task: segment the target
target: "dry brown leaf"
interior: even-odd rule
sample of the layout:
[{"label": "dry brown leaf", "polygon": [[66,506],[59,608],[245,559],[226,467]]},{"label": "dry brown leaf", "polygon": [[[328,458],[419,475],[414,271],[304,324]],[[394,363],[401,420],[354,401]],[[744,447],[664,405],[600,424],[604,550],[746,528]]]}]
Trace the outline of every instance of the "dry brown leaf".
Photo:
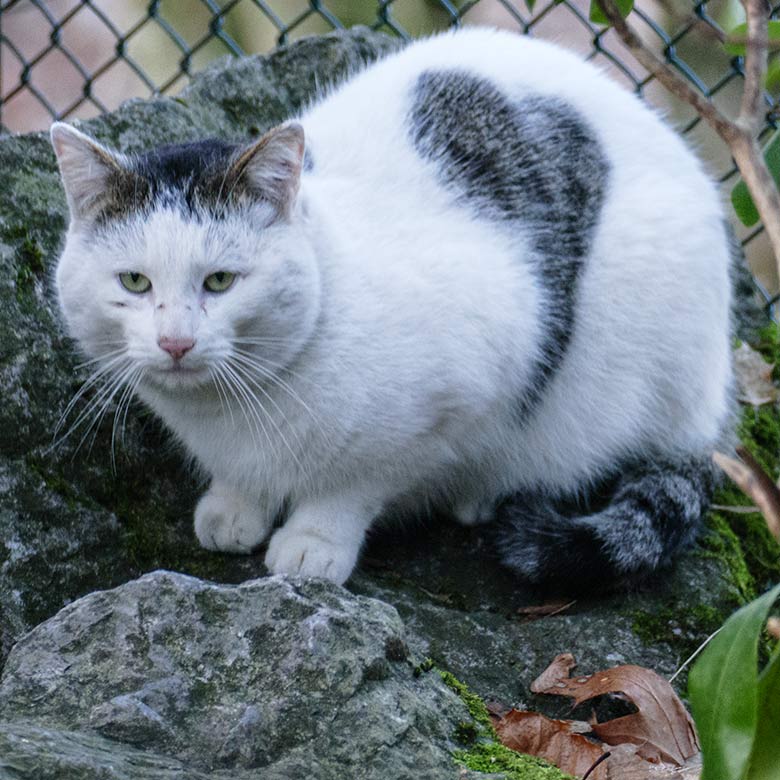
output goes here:
[{"label": "dry brown leaf", "polygon": [[486,700],[485,705],[487,712],[494,724],[494,725],[509,712],[512,708],[504,703],[496,700]]},{"label": "dry brown leaf", "polygon": [[734,364],[734,369],[738,387],[738,400],[743,403],[758,406],[774,402],[780,394],[777,386],[773,383],[772,376],[774,365],[766,362],[760,354],[744,342],[733,352]]},{"label": "dry brown leaf", "polygon": [[570,697],[578,704],[598,696],[611,693],[624,693],[639,710],[632,714],[594,725],[592,732],[608,744],[616,745],[628,742],[637,745],[637,754],[650,761],[665,761],[680,765],[698,752],[699,746],[693,722],[682,703],[668,682],[651,670],[636,666],[625,665],[586,676],[559,679],[542,692]]},{"label": "dry brown leaf", "polygon": [[563,653],[556,656],[551,663],[530,685],[530,690],[534,693],[549,693],[548,689],[553,686],[560,680],[569,678],[571,670],[576,667],[576,662],[574,656],[570,653]]},{"label": "dry brown leaf", "polygon": [[[581,778],[605,752],[603,747],[572,731],[572,722],[550,719],[538,713],[512,710],[495,725],[500,741],[511,749],[543,758],[554,764],[563,771]],[[588,780],[608,780],[607,770],[603,762],[591,774]]]},{"label": "dry brown leaf", "polygon": [[701,757],[699,753],[682,767],[666,763],[651,764],[637,755],[637,749],[636,745],[624,744],[610,748],[611,755],[606,759],[607,775],[609,780],[699,780],[701,773]]},{"label": "dry brown leaf", "polygon": [[577,600],[552,602],[541,605],[535,605],[520,607],[516,610],[518,614],[525,616],[531,619],[536,619],[555,615],[565,611],[575,604]]},{"label": "dry brown leaf", "polygon": [[719,452],[713,453],[713,460],[737,485],[742,491],[756,503],[765,519],[770,532],[780,541],[780,489],[745,447],[739,446],[736,451],[742,461],[734,459]]}]

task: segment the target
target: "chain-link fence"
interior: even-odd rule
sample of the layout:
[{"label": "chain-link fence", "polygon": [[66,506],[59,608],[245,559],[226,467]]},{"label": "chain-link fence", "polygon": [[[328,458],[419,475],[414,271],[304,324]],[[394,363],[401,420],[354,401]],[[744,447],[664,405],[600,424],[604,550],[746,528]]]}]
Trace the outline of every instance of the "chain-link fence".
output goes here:
[{"label": "chain-link fence", "polygon": [[[689,107],[676,101],[634,59],[611,30],[589,22],[589,0],[538,0],[530,11],[524,0],[161,0],[0,0],[0,131],[17,132],[44,128],[53,118],[86,117],[110,110],[128,97],[177,92],[195,72],[216,57],[266,51],[299,37],[362,24],[406,38],[456,25],[489,24],[556,41],[599,64],[614,77],[662,109],[698,149],[727,192],[738,177],[727,149]],[[729,30],[742,20],[739,0],[715,0],[693,4],[684,0],[639,0],[631,19],[646,43],[724,111],[734,113],[743,83],[743,58],[730,55],[722,44]],[[741,233],[760,291],[769,306],[778,303],[778,284],[771,254],[760,227]],[[768,72],[766,135],[774,131],[780,113],[772,91],[780,91],[780,54]]]}]

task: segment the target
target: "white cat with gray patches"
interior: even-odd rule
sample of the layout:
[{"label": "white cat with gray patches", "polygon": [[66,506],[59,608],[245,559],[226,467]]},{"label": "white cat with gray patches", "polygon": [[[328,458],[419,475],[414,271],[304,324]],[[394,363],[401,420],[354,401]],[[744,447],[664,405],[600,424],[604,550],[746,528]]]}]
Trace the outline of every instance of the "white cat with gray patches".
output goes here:
[{"label": "white cat with gray patches", "polygon": [[711,489],[710,453],[728,421],[730,404],[730,248],[718,195],[691,151],[650,109],[574,56],[548,44],[497,31],[468,30],[419,41],[359,73],[297,118],[247,145],[211,140],[162,147],[134,157],[112,152],[67,124],[55,123],[51,133],[71,211],[71,223],[57,271],[57,289],[68,328],[107,383],[102,402],[130,390],[154,410],[213,479],[195,511],[195,533],[205,548],[247,554],[266,539],[282,509],[286,522],[271,535],[265,560],[271,572],[346,581],[372,524],[383,516],[441,506],[466,525],[496,518],[498,550],[505,562],[534,584],[575,585],[645,577],[692,541]]}]

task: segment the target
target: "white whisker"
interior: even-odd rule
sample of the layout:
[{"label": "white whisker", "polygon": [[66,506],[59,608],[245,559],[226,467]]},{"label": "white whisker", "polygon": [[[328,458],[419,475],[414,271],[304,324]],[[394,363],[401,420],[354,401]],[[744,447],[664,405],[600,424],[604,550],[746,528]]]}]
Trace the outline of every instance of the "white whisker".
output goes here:
[{"label": "white whisker", "polygon": [[329,435],[322,425],[320,419],[292,386],[281,378],[272,370],[265,365],[255,356],[238,349],[236,349],[232,358],[246,367],[254,370],[262,378],[274,383],[287,393],[291,398],[301,405],[308,414],[322,435],[329,441]]}]

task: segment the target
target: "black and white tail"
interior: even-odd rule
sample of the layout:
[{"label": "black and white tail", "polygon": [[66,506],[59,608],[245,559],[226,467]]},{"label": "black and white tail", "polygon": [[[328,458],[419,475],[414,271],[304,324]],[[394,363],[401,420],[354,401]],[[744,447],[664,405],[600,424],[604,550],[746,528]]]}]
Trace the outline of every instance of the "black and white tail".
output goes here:
[{"label": "black and white tail", "polygon": [[622,474],[606,507],[588,514],[582,514],[583,501],[578,504],[578,510],[543,497],[517,495],[504,502],[497,510],[502,531],[499,540],[500,554],[505,564],[533,584],[562,591],[597,589],[640,581],[669,563],[674,555],[693,543],[712,494],[714,480],[712,466],[708,460],[699,458],[673,464],[659,463],[638,465]]}]

